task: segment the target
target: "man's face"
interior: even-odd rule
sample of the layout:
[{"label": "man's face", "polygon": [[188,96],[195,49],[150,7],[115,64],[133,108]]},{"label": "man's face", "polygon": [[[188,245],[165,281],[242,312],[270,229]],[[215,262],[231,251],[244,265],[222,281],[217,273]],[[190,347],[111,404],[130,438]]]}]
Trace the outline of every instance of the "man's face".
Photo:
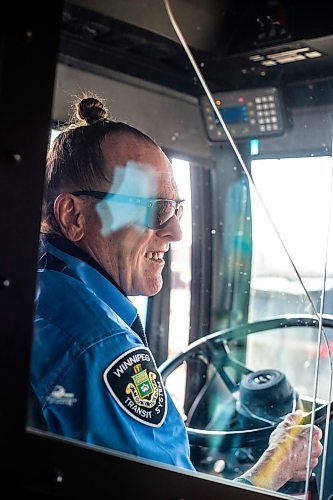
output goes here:
[{"label": "man's face", "polygon": [[[169,249],[171,242],[181,240],[182,234],[178,219],[174,215],[163,228],[155,230],[133,225],[129,227],[124,226],[108,232],[103,229],[104,222],[98,214],[98,207],[94,210],[91,206],[87,213],[84,237],[80,245],[109,273],[126,294],[151,296],[160,291],[163,283],[161,275],[165,263],[164,255]],[[178,201],[179,197],[173,176],[171,164],[163,152],[152,144],[132,136],[123,134],[112,138],[106,137],[101,145],[107,168],[107,174],[110,179],[114,178],[114,167],[129,168],[128,164],[148,165],[147,171],[152,175],[151,179],[152,191],[149,197],[156,198],[162,198]],[[95,190],[118,192],[114,182],[112,186],[106,181],[98,186]],[[134,191],[125,194],[122,189],[122,194],[141,196],[140,187],[137,180],[133,178],[134,186]],[[134,209],[123,203],[122,211]],[[110,205],[112,211],[112,201]]]}]

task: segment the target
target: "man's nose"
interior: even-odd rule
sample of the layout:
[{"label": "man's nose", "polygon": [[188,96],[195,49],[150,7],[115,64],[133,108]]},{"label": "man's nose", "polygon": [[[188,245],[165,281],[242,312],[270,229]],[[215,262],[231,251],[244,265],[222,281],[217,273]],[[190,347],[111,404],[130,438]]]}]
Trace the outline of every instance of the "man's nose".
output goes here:
[{"label": "man's nose", "polygon": [[182,232],[181,228],[180,223],[177,217],[174,215],[163,228],[157,230],[156,233],[159,237],[164,238],[168,237],[169,241],[180,241],[182,237]]}]

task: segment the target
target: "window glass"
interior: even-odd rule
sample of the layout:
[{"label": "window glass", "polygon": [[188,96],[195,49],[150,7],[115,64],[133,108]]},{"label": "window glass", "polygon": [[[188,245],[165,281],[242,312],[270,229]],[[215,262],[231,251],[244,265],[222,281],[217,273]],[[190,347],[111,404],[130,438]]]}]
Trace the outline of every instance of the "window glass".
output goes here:
[{"label": "window glass", "polygon": [[[300,119],[299,106],[308,107],[310,86],[289,105],[278,99],[277,81],[290,99],[290,73],[281,79],[268,76],[269,65],[288,72],[286,56],[277,62],[266,55],[254,54],[231,75],[235,53],[248,51],[236,44],[234,33],[221,31],[222,14],[216,12],[212,2],[176,2],[179,21],[188,23],[196,58],[189,57],[185,41],[174,32],[165,11],[155,1],[127,2],[77,2],[65,4],[52,120],[67,124],[77,95],[101,96],[100,111],[107,102],[109,115],[90,118],[78,134],[71,128],[63,151],[58,151],[54,169],[71,166],[47,192],[47,218],[42,220],[51,231],[44,233],[38,270],[31,379],[41,422],[32,415],[29,424],[54,434],[161,464],[232,480],[247,472],[263,456],[282,419],[290,412],[302,408],[310,419],[312,409],[325,429],[325,404],[331,399],[331,293],[333,282],[332,242],[330,232],[331,171],[329,111],[303,114]],[[155,335],[158,343],[167,339],[168,362],[177,361],[166,377],[154,359],[136,317],[137,309],[144,327],[147,320],[147,298],[158,294],[162,284],[161,274],[169,247],[170,265],[167,300],[161,302]],[[293,497],[305,496],[311,479],[299,480],[289,459],[288,479],[276,485],[270,478],[286,471],[280,455],[289,451],[279,441],[278,454],[271,457],[255,485]],[[261,39],[249,44],[254,49],[281,24],[274,21],[269,31],[270,15],[264,20],[253,18]],[[210,167],[203,167],[195,186],[191,186],[190,163],[176,157],[206,159]],[[174,181],[185,204],[181,222],[174,203],[158,201],[175,193]],[[301,451],[293,447],[292,456],[302,456],[302,470],[308,465],[311,448],[308,435]],[[92,130],[109,126],[122,127],[109,143],[103,131],[97,141]],[[266,153],[283,151],[284,159],[250,159],[266,148]],[[166,150],[175,152],[171,171],[161,151],[142,132]],[[304,48],[299,58],[314,64],[318,56]],[[197,338],[190,346],[190,325],[197,324]],[[231,13],[225,16],[231,26],[239,26]],[[210,98],[210,84],[223,98]],[[322,469],[320,463],[314,476],[319,486]],[[319,335],[323,311],[326,315],[323,336]],[[192,227],[200,227],[196,240],[192,242]],[[142,131],[133,135],[127,128],[128,124]],[[88,175],[97,166],[97,182]],[[197,255],[195,266],[191,260],[194,247]],[[59,132],[52,129],[50,145]],[[195,308],[191,296],[195,279]],[[328,425],[325,431],[326,451],[329,432]],[[244,85],[246,93],[234,97]],[[69,241],[58,241],[65,232]],[[166,212],[170,217],[159,225]]]}]

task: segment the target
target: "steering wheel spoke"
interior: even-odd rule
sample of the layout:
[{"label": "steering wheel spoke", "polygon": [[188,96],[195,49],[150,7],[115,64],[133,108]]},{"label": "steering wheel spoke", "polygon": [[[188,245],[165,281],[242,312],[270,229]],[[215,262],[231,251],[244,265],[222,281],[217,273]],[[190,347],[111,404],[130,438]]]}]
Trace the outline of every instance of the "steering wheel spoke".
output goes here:
[{"label": "steering wheel spoke", "polygon": [[241,363],[236,360],[230,355],[230,351],[227,344],[227,341],[224,342],[219,344],[218,349],[214,344],[214,342],[207,342],[205,346],[206,350],[209,354],[208,358],[210,363],[213,365],[218,375],[219,375],[230,392],[231,393],[235,393],[238,389],[238,385],[234,378],[228,373],[227,369],[229,368],[233,369],[237,374],[241,368],[244,374],[250,371]]}]

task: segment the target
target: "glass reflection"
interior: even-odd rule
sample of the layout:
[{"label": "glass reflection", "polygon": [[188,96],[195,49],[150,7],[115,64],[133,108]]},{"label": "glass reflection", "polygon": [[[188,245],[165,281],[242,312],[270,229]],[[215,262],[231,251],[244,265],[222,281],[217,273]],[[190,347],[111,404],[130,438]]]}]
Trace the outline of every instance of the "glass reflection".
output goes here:
[{"label": "glass reflection", "polygon": [[[255,486],[283,492],[293,497],[315,487],[323,488],[322,464],[331,463],[326,405],[331,399],[331,310],[330,303],[331,275],[329,221],[331,191],[332,163],[326,140],[314,137],[313,143],[322,155],[299,153],[302,136],[310,121],[308,117],[298,124],[297,144],[294,137],[273,137],[270,144],[262,138],[251,151],[248,142],[236,143],[226,128],[227,141],[210,145],[209,156],[215,163],[211,173],[212,188],[199,212],[211,212],[211,220],[203,232],[211,235],[202,246],[202,252],[213,249],[211,266],[212,286],[199,292],[209,301],[209,320],[193,310],[191,323],[199,323],[200,337],[208,334],[208,338],[179,355],[174,365],[168,364],[175,353],[169,342],[169,360],[157,367],[143,334],[134,331],[135,307],[124,296],[151,296],[161,291],[161,265],[152,278],[151,268],[165,262],[163,254],[169,244],[180,240],[180,228],[172,213],[157,231],[166,231],[158,237],[154,234],[143,253],[150,266],[139,276],[140,286],[128,276],[129,269],[140,270],[140,260],[136,255],[147,235],[145,205],[127,207],[80,196],[91,230],[100,243],[92,252],[97,264],[63,248],[52,250],[56,259],[66,258],[60,271],[70,280],[78,278],[87,287],[87,274],[101,273],[95,280],[104,281],[106,271],[121,289],[130,318],[107,301],[101,308],[107,321],[112,318],[118,329],[112,342],[106,322],[97,334],[100,317],[93,314],[96,297],[100,300],[101,288],[88,284],[92,294],[76,317],[70,304],[80,291],[67,295],[67,320],[63,319],[59,304],[66,297],[65,288],[59,281],[57,299],[50,294],[43,307],[59,313],[69,330],[67,352],[62,333],[54,336],[49,350],[51,328],[42,313],[37,319],[32,368],[34,387],[51,432],[148,459],[210,474],[220,478],[234,480],[259,464],[250,478]],[[164,158],[165,172],[145,176],[147,162],[154,171],[162,156],[146,147],[139,141],[131,143],[126,135],[127,144],[117,152],[118,143],[109,148],[102,147],[102,165],[112,169],[88,186],[79,183],[56,195],[70,195],[76,211],[81,201],[73,195],[78,189],[116,192],[125,196],[144,198],[160,197],[180,201],[169,164]],[[325,449],[314,475],[307,481],[300,475],[280,481],[276,480],[276,471],[287,468],[280,458],[290,452],[278,441],[279,456],[272,454],[260,469],[260,462],[276,429],[287,413],[297,409],[308,413],[303,423],[317,424],[322,430]],[[131,121],[131,116],[146,115],[146,108],[137,97],[135,83],[119,82],[119,77],[106,81],[107,87],[81,68],[78,74],[92,91],[96,80],[105,90],[112,81],[114,94],[126,87],[123,112],[115,101],[115,111]],[[157,132],[166,143],[165,131],[177,147],[179,123],[186,123],[184,135],[191,138],[194,126],[182,116],[177,125],[169,124],[159,107],[160,89],[149,101],[152,116],[165,119],[162,131]],[[232,125],[239,120],[251,122],[242,108],[229,107],[226,113],[220,102],[217,114]],[[91,37],[97,36],[100,43],[116,35],[99,31],[100,25],[88,24],[84,26]],[[59,103],[64,97],[59,82],[68,70],[61,65],[55,99]],[[200,286],[201,263],[193,261],[192,278]],[[313,468],[308,458],[311,454],[310,433],[305,444],[310,451],[302,463],[302,469]],[[90,328],[96,333],[86,345],[79,336]],[[189,156],[196,151],[197,143],[193,140],[184,148]],[[327,121],[320,114],[316,124],[327,133]],[[116,263],[126,255],[130,257],[122,267],[122,278]],[[289,160],[277,160],[268,156],[266,151],[276,153]],[[182,332],[186,343],[194,340],[187,330]],[[100,353],[103,363],[95,364],[94,351]],[[322,497],[326,500],[332,484],[328,483]],[[105,243],[107,237],[108,253],[98,253]],[[306,168],[311,169],[312,178],[306,183]],[[90,254],[90,241],[80,249]],[[202,201],[193,199],[193,213]],[[71,29],[78,35],[79,30],[73,22]],[[321,185],[318,172],[325,171]],[[175,262],[170,262],[171,273],[176,269]],[[171,326],[182,323],[173,317]],[[172,397],[164,389],[159,373]],[[82,260],[74,265],[72,257]],[[40,268],[40,274],[48,270],[45,266]],[[210,89],[204,85],[204,90],[210,96]],[[201,223],[197,216],[192,225]],[[45,428],[34,420],[32,425]],[[90,164],[84,153],[81,159]],[[161,309],[168,307],[162,299]],[[119,333],[126,339],[122,344]],[[288,158],[292,149],[294,158]]]}]

